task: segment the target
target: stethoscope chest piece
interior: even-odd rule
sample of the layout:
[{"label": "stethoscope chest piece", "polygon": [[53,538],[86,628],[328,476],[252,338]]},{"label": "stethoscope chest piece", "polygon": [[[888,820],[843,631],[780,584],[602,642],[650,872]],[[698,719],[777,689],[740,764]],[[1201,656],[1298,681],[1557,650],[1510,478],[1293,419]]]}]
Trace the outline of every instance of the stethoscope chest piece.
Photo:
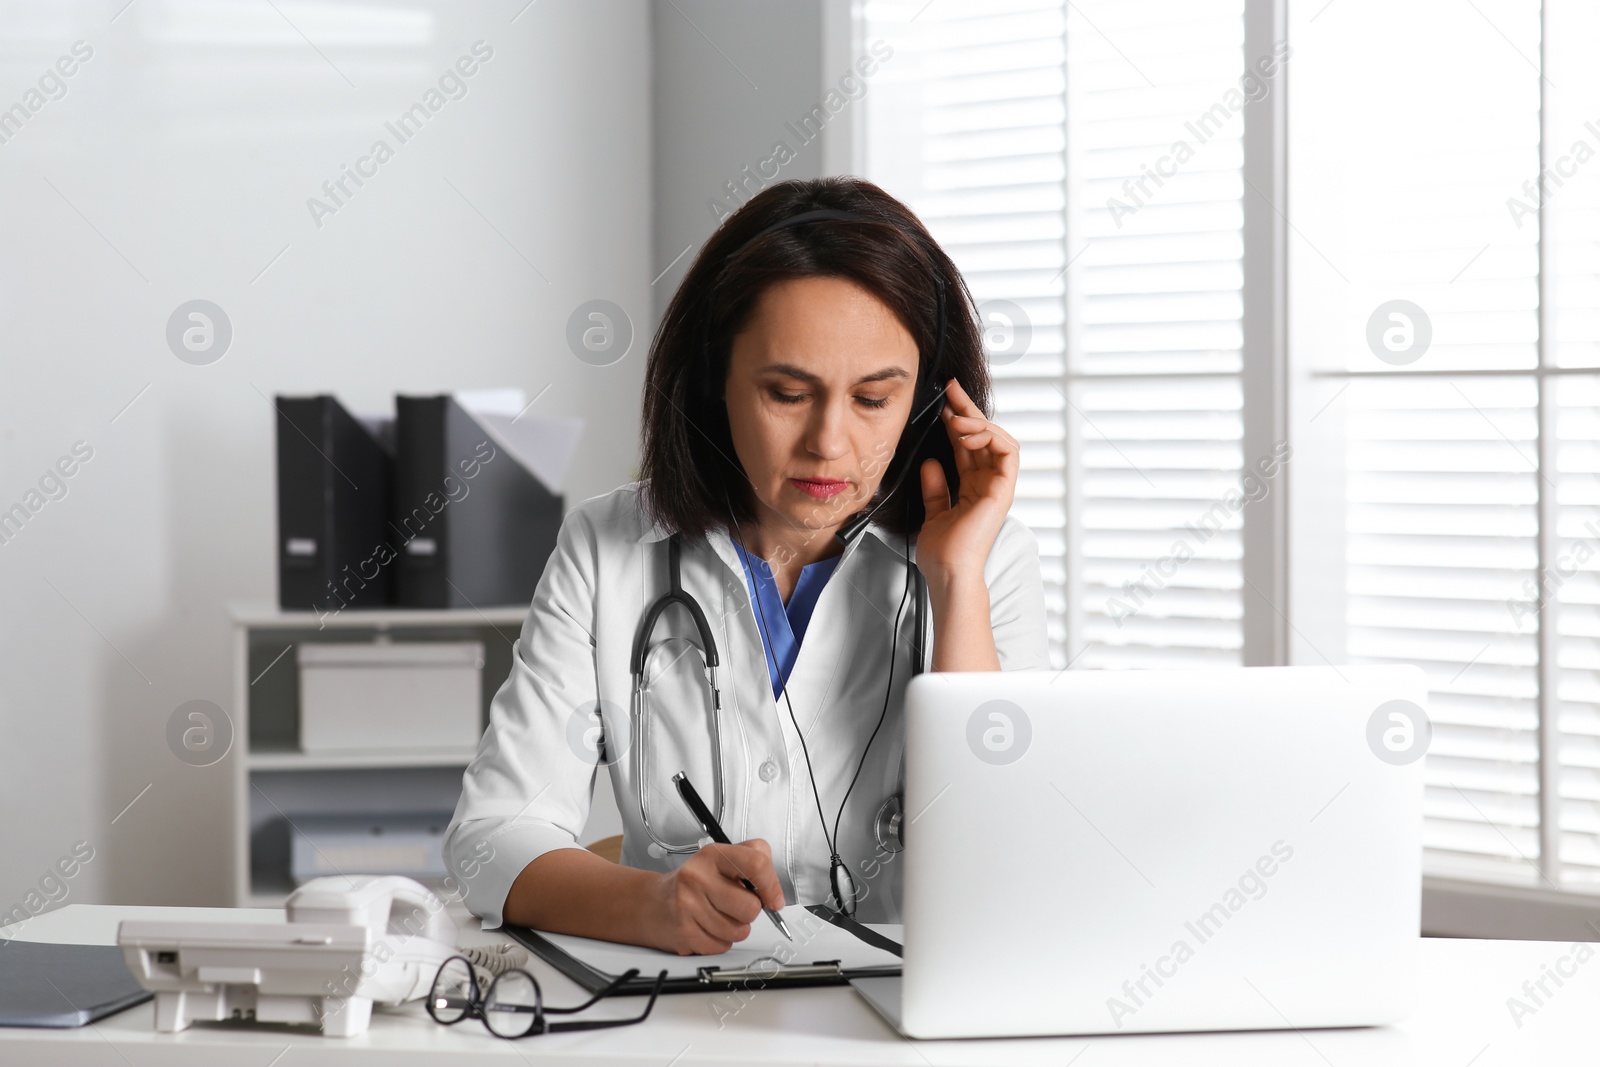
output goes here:
[{"label": "stethoscope chest piece", "polygon": [[893,794],[885,800],[879,809],[875,821],[875,833],[877,842],[880,848],[891,853],[897,853],[903,850],[903,803],[901,794]]}]

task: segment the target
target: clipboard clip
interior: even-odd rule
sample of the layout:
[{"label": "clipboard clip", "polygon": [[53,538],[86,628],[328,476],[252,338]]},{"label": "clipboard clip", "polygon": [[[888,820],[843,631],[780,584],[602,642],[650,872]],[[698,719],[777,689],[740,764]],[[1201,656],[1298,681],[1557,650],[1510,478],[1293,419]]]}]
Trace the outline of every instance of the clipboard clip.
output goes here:
[{"label": "clipboard clip", "polygon": [[697,972],[700,982],[706,984],[741,981],[773,981],[819,979],[845,980],[840,960],[818,961],[808,964],[786,965],[770,956],[757,959],[744,967],[728,968],[700,967]]}]

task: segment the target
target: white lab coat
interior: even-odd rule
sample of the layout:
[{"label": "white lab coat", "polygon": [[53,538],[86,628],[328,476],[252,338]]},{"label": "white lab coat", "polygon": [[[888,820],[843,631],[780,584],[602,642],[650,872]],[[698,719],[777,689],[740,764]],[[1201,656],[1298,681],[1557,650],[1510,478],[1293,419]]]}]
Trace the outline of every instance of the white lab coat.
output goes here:
[{"label": "white lab coat", "polygon": [[[532,860],[553,849],[580,847],[599,759],[607,761],[624,827],[623,864],[658,871],[671,871],[688,857],[651,855],[637,794],[639,756],[648,754],[647,801],[656,833],[676,843],[700,838],[671,783],[671,774],[684,769],[707,803],[714,806],[708,695],[688,613],[674,607],[662,617],[645,666],[658,695],[650,738],[640,746],[632,736],[630,653],[645,610],[668,589],[666,530],[647,521],[635,483],[581,503],[566,516],[517,643],[511,672],[492,702],[489,726],[469,767],[443,849],[446,861],[470,909],[497,927],[511,883]],[[890,655],[895,664],[888,712],[839,822],[838,845],[860,888],[860,920],[900,922],[900,865],[877,845],[876,816],[884,801],[902,788],[904,686],[911,675],[915,585],[907,597],[897,642],[890,630],[905,586],[904,541],[875,526],[848,547],[819,595],[786,688],[804,735],[830,831],[842,797],[883,707]],[[681,585],[702,606],[719,648],[724,786],[722,823],[731,840],[766,839],[788,903],[829,902],[829,852],[798,736],[782,698],[775,700],[744,573],[728,535],[717,532],[682,544]],[[1000,665],[1004,670],[1048,668],[1045,614],[1036,540],[1023,524],[1007,516],[984,568]],[[604,752],[594,741],[597,697]],[[932,651],[932,617],[925,646]]]}]

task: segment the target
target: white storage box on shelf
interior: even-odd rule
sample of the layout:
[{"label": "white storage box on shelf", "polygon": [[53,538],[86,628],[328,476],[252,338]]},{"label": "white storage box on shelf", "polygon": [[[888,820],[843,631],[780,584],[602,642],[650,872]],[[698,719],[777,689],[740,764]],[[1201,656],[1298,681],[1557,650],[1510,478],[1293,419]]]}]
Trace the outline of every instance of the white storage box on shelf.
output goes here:
[{"label": "white storage box on shelf", "polygon": [[459,642],[361,643],[307,643],[297,646],[300,684],[300,746],[306,753],[360,750],[406,750],[474,747],[480,739],[484,645],[478,641]]}]

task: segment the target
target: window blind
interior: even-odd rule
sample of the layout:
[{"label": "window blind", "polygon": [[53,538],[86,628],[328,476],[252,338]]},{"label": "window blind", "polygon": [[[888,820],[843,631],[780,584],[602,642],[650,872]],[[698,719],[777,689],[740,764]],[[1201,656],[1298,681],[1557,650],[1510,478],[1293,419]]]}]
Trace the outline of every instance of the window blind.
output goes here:
[{"label": "window blind", "polygon": [[[1414,367],[1381,363],[1352,329],[1338,373],[1353,374],[1330,403],[1344,459],[1344,661],[1419,663],[1428,675],[1435,733],[1425,769],[1425,870],[1455,877],[1600,890],[1600,157],[1600,69],[1586,53],[1600,34],[1600,7],[1573,0],[1480,0],[1479,4],[1359,11],[1321,23],[1316,33],[1341,40],[1300,72],[1333,83],[1315,120],[1341,201],[1337,215],[1297,229],[1293,250],[1326,263],[1348,289],[1300,296],[1355,318],[1397,297],[1425,307],[1433,342]],[[867,0],[861,10],[866,38],[892,42],[897,56],[867,100],[862,171],[913,206],[965,271],[1001,351],[993,361],[997,415],[1024,443],[1016,512],[1039,536],[1049,599],[1052,650],[1061,665],[1117,667],[1240,663],[1242,554],[1237,508],[1241,455],[1242,121],[1229,99],[1243,68],[1243,0],[939,0]],[[1384,79],[1350,79],[1349,56],[1366,54]],[[1017,311],[1030,333],[1024,354],[1006,348]],[[1444,41],[1420,54],[1408,41]]]},{"label": "window blind", "polygon": [[[1349,405],[1347,511],[1348,660],[1355,663],[1416,663],[1428,674],[1433,735],[1424,772],[1424,846],[1430,872],[1461,877],[1534,882],[1538,871],[1525,860],[1539,855],[1536,619],[1519,627],[1506,604],[1519,598],[1537,563],[1537,477],[1526,458],[1537,454],[1534,381],[1407,377],[1354,383],[1345,395]],[[1433,316],[1437,337],[1467,339],[1443,312]]]},{"label": "window blind", "polygon": [[864,9],[865,39],[890,41],[895,51],[867,98],[862,172],[913,208],[957,264],[980,305],[991,311],[1007,300],[1021,313],[990,314],[983,325],[990,346],[1012,352],[993,361],[996,417],[1023,445],[1014,511],[1039,540],[1052,657],[1059,660],[1067,629],[1066,441],[1063,416],[1064,348],[1065,187],[1064,4],[1061,0],[1004,0],[986,5],[964,0],[927,6],[893,0],[871,0]]},{"label": "window blind", "polygon": [[1552,889],[1600,888],[1600,585],[1595,579],[1600,545],[1600,429],[1595,418],[1600,262],[1600,179],[1570,158],[1579,140],[1600,151],[1600,130],[1588,129],[1600,82],[1589,54],[1600,20],[1592,5],[1568,0],[1483,0],[1475,10],[1437,6],[1401,17],[1422,20],[1358,32],[1404,40],[1425,32],[1439,44],[1391,83],[1358,87],[1338,103],[1362,165],[1350,169],[1347,255],[1360,317],[1399,297],[1423,309],[1433,339],[1417,357],[1390,367],[1353,331],[1344,367],[1355,374],[1345,392],[1347,649],[1352,662],[1417,662],[1428,673],[1433,737],[1425,768],[1424,869],[1431,874]]},{"label": "window blind", "polygon": [[[1389,376],[1355,378],[1346,392],[1346,629],[1349,661],[1415,663],[1427,673],[1433,734],[1424,771],[1424,860],[1429,874],[1532,885],[1539,881],[1539,616],[1511,611],[1539,564],[1538,264],[1536,223],[1519,228],[1506,224],[1505,197],[1537,170],[1539,139],[1538,71],[1518,60],[1509,42],[1538,57],[1538,1],[1512,0],[1483,8],[1507,42],[1470,10],[1466,21],[1438,11],[1452,44],[1429,55],[1395,105],[1374,87],[1365,91],[1353,114],[1386,109],[1404,143],[1394,167],[1362,167],[1350,264],[1362,315],[1400,297],[1419,306],[1431,327],[1431,342],[1412,362],[1382,361],[1353,330],[1346,367]],[[1381,133],[1367,150],[1375,160],[1390,146]],[[1511,370],[1530,373],[1483,377],[1471,372]]]},{"label": "window blind", "polygon": [[[1556,382],[1549,421],[1556,436],[1552,480],[1556,498],[1546,575],[1554,619],[1554,691],[1545,703],[1557,727],[1556,816],[1560,882],[1574,888],[1600,892],[1600,373],[1561,373]],[[1545,361],[1564,372],[1600,371],[1600,107],[1600,68],[1593,62],[1593,43],[1600,38],[1600,8],[1581,0],[1548,0],[1542,9],[1548,79],[1539,83],[1546,116],[1546,165],[1556,172],[1545,196],[1547,256],[1546,298],[1550,306]]]},{"label": "window blind", "polygon": [[943,0],[933,5],[872,0],[864,8],[865,37],[890,41],[897,52],[868,99],[863,173],[909,203],[961,268],[983,315],[996,391],[996,416],[1024,446],[1015,512],[1038,536],[1047,594],[1052,655],[1061,666],[1116,667],[1239,663],[1241,640],[1239,516],[1231,502],[1240,480],[1241,117],[1228,103],[1243,70],[1243,0]]}]

